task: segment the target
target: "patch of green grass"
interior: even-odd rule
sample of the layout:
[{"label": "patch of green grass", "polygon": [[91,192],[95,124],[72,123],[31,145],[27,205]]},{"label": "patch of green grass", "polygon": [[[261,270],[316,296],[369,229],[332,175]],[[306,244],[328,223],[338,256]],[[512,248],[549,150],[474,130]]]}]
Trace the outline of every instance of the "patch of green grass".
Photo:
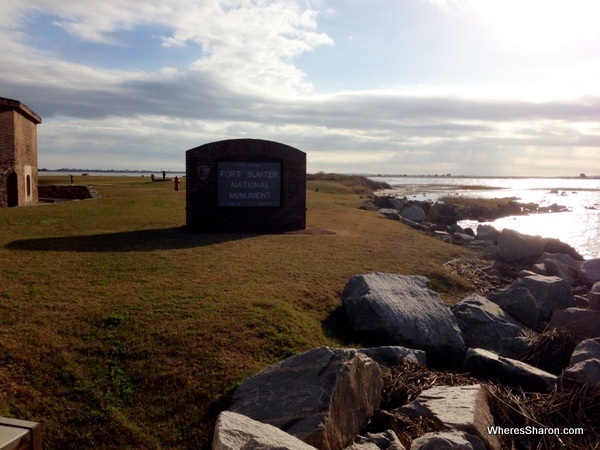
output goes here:
[{"label": "patch of green grass", "polygon": [[[349,276],[374,271],[427,275],[446,301],[453,304],[472,288],[467,281],[443,269],[444,262],[465,255],[466,251],[421,234],[397,222],[377,218],[375,213],[359,210],[360,194],[354,188],[334,180],[312,180],[307,189],[307,227],[328,230],[334,234],[305,234],[229,235],[193,233],[185,230],[185,191],[175,192],[169,183],[154,183],[142,178],[90,176],[85,182],[92,182],[102,197],[98,199],[23,208],[0,209],[0,258],[3,274],[0,298],[0,413],[42,423],[45,448],[103,448],[170,449],[209,448],[217,413],[224,408],[234,387],[246,377],[283,358],[319,345],[351,345],[339,315],[340,295]],[[312,182],[330,185],[331,193],[311,188]]]},{"label": "patch of green grass", "polygon": [[492,198],[481,198],[454,196],[446,196],[439,199],[442,202],[455,205],[464,206],[481,206],[485,207],[492,208],[500,206],[505,206],[511,202],[517,200],[517,197]]},{"label": "patch of green grass", "polygon": [[341,174],[319,172],[315,174],[307,174],[308,188],[310,189],[328,193],[372,195],[374,191],[382,189],[392,189],[388,183],[384,182],[375,181],[363,176],[357,175],[347,175]]},{"label": "patch of green grass", "polygon": [[51,226],[60,223],[60,219],[56,218],[47,218],[49,219],[44,219],[40,221],[40,224],[44,226]]}]

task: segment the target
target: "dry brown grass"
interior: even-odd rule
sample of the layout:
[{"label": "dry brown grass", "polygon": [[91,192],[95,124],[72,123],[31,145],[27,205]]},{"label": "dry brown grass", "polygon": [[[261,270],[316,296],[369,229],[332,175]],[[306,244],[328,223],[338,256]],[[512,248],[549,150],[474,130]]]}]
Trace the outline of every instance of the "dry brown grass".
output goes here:
[{"label": "dry brown grass", "polygon": [[558,375],[569,365],[570,358],[579,341],[576,336],[566,330],[555,329],[550,331],[535,335],[530,339],[528,349],[522,359],[525,362],[548,372]]},{"label": "dry brown grass", "polygon": [[[521,434],[517,433],[498,435],[502,448],[520,450],[600,450],[600,386],[580,385],[571,384],[558,386],[549,393],[526,393],[484,383],[495,425],[504,428],[518,428],[526,432]],[[442,426],[437,420],[393,410],[412,401],[423,391],[435,386],[460,386],[482,384],[477,379],[465,374],[433,371],[410,361],[402,361],[384,375],[381,410],[376,413],[370,424],[370,432],[378,432],[393,428],[403,444],[408,448],[412,440],[428,432],[441,430]],[[551,429],[580,428],[583,432],[579,434],[544,435],[532,429],[527,434],[527,426],[539,429]]]},{"label": "dry brown grass", "polygon": [[[549,393],[516,393],[501,387],[491,386],[487,387],[491,410],[496,424],[504,428],[518,428],[526,432],[519,434],[513,433],[498,436],[504,448],[522,450],[596,450],[600,448],[600,386],[579,385],[573,386],[557,387]],[[582,434],[564,434],[563,429],[581,428]],[[537,431],[541,429],[558,429],[561,433],[544,434]]]},{"label": "dry brown grass", "polygon": [[429,432],[438,431],[443,429],[442,423],[438,419],[422,416],[413,412],[393,410],[414,401],[423,391],[435,386],[464,386],[481,383],[476,379],[464,374],[446,371],[437,371],[431,370],[421,365],[404,359],[384,374],[384,382],[382,392],[381,410],[376,412],[369,426],[371,432],[380,432],[389,429],[395,431],[402,444],[409,448],[411,441]]},{"label": "dry brown grass", "polygon": [[439,371],[431,370],[419,364],[407,360],[403,360],[389,371],[384,374],[384,384],[382,392],[382,396],[381,409],[391,410],[399,407],[411,402],[423,391],[435,386],[463,386],[476,384],[480,383],[480,381],[468,375],[449,371]]}]

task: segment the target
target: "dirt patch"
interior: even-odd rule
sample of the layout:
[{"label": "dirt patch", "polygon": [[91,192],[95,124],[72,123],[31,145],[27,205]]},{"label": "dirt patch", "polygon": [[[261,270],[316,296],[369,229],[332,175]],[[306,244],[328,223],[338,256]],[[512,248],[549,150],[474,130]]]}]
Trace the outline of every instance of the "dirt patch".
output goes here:
[{"label": "dirt patch", "polygon": [[333,235],[337,234],[335,231],[327,229],[321,228],[305,228],[307,229],[286,232],[285,234],[292,235]]}]

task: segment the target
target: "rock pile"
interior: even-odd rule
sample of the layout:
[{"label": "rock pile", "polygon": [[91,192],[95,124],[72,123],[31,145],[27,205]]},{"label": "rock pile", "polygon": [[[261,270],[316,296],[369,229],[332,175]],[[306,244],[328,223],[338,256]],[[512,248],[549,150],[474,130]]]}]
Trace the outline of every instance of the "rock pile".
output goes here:
[{"label": "rock pile", "polygon": [[360,334],[363,339],[381,345],[398,345],[425,351],[429,359],[443,366],[452,366],[464,356],[465,345],[456,320],[449,308],[440,298],[438,294],[426,288],[429,279],[421,276],[406,276],[382,273],[352,276],[348,281],[342,294],[342,301],[354,332]]},{"label": "rock pile", "polygon": [[366,426],[380,400],[382,384],[381,368],[374,360],[356,351],[321,347],[284,360],[247,379],[236,389],[230,410],[267,424],[271,424],[311,445],[321,449],[330,450],[345,448]]},{"label": "rock pile", "polygon": [[[502,449],[502,443],[488,430],[496,425],[487,389],[489,383],[529,392],[551,392],[566,385],[600,386],[600,310],[578,307],[574,290],[583,299],[581,286],[591,287],[586,298],[590,306],[597,306],[600,284],[586,270],[585,265],[567,253],[548,253],[543,240],[506,231],[495,233],[493,229],[485,228],[480,231],[497,247],[496,256],[506,261],[531,262],[533,266],[507,287],[484,296],[472,294],[451,309],[428,287],[426,277],[381,273],[371,273],[350,277],[343,291],[342,300],[350,324],[358,339],[379,346],[362,349],[316,348],[282,361],[247,379],[236,389],[231,406],[220,415],[215,429],[213,449],[349,449],[353,450]],[[438,385],[424,389],[415,397],[387,412],[382,397],[383,380],[402,360],[431,367],[460,369],[475,380],[460,386]],[[551,373],[533,365],[532,349],[552,333],[569,335],[573,346],[565,345],[566,362]],[[382,423],[381,417],[390,417],[390,423],[424,422],[431,425],[409,441],[397,434],[398,425],[373,432],[371,421]]]},{"label": "rock pile", "polygon": [[510,201],[506,204],[500,203],[494,206],[476,205],[470,206],[441,202],[409,200],[407,197],[399,198],[388,192],[382,191],[375,193],[373,197],[362,200],[361,209],[376,211],[383,209],[395,211],[402,218],[418,222],[428,221],[430,225],[441,226],[449,226],[461,220],[476,220],[481,222],[492,221],[502,217],[517,215],[524,215],[540,213],[561,212],[568,211],[567,207],[556,204],[542,207],[535,203],[523,203],[515,201]]},{"label": "rock pile", "polygon": [[413,228],[427,232],[450,243],[481,249],[490,246],[497,246],[494,252],[499,253],[503,260],[514,261],[541,256],[544,252],[569,254],[579,261],[583,259],[573,248],[555,239],[537,237],[533,239],[530,237],[523,242],[519,241],[519,234],[508,233],[500,237],[500,232],[487,225],[479,225],[476,231],[470,228],[464,229],[456,223],[462,220],[492,221],[502,217],[538,213],[568,211],[565,207],[554,204],[548,207],[541,207],[533,203],[524,204],[512,201],[505,205],[498,205],[494,207],[476,206],[461,207],[457,205],[427,201],[414,201],[385,194],[375,194],[373,200],[364,200],[361,209],[377,211],[381,217],[400,221]]}]

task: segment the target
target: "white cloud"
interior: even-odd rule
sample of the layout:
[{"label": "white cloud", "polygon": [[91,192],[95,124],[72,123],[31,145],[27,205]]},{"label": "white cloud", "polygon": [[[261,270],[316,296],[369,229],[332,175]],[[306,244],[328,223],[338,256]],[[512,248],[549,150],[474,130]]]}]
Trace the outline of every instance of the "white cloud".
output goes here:
[{"label": "white cloud", "polygon": [[[333,41],[317,27],[318,12],[308,2],[253,0],[150,0],[142,3],[123,0],[84,2],[73,0],[36,0],[33,10],[25,0],[3,0],[0,4],[0,73],[2,95],[20,99],[44,118],[39,130],[40,166],[51,167],[183,169],[185,150],[210,141],[238,137],[255,137],[285,142],[308,152],[310,170],[386,173],[478,173],[494,175],[512,160],[522,162],[539,154],[559,168],[568,166],[555,163],[566,154],[590,155],[585,167],[576,172],[600,173],[600,130],[596,122],[600,114],[600,65],[594,61],[552,72],[533,85],[525,83],[500,86],[403,86],[393,89],[346,91],[323,95],[313,93],[308,76],[295,65],[297,56]],[[57,49],[40,50],[27,40],[27,21],[35,14],[47,15],[75,38],[105,46],[122,45],[119,32],[142,26],[159,26],[163,47],[173,51],[185,47],[198,49],[200,55],[191,66],[178,66],[171,61],[150,71],[106,68],[65,59]],[[527,170],[552,170],[552,164],[528,165]],[[458,0],[446,3],[446,7],[460,6]]]},{"label": "white cloud", "polygon": [[162,37],[162,47],[179,47],[194,44],[203,50],[203,56],[192,64],[193,69],[206,72],[217,79],[228,88],[237,90],[260,89],[267,92],[289,94],[310,92],[312,88],[304,73],[293,65],[293,58],[320,45],[329,45],[333,42],[326,34],[317,32],[317,11],[310,8],[306,1],[222,0],[149,0],[142,2],[132,2],[128,0],[92,0],[84,2],[77,0],[38,0],[33,7],[28,2],[11,1],[2,7],[6,15],[18,17],[22,24],[27,21],[27,14],[45,14],[55,17],[54,24],[82,41],[106,45],[123,45],[117,33],[133,29],[137,26],[158,26],[170,30],[171,34]]},{"label": "white cloud", "polygon": [[[484,107],[477,101],[446,99],[416,99],[387,97],[382,99],[364,98],[347,103],[330,101],[316,105],[317,100],[289,112],[284,105],[270,104],[261,118],[249,113],[239,116],[236,107],[223,107],[218,118],[211,114],[195,114],[190,108],[180,118],[169,114],[135,115],[128,117],[111,116],[86,120],[70,120],[48,119],[40,131],[40,164],[51,167],[68,166],[72,157],[88,152],[93,154],[98,167],[119,167],[131,160],[142,161],[133,167],[156,169],[166,167],[183,170],[185,150],[207,142],[236,137],[257,137],[283,142],[308,152],[310,171],[333,170],[353,172],[391,173],[440,173],[497,175],[523,172],[519,174],[562,175],[582,172],[600,173],[599,130],[590,111],[580,111],[573,105],[558,104],[532,105],[491,103]],[[575,169],[576,162],[558,163],[565,154],[589,155],[584,168]],[[410,105],[403,115],[390,114],[402,101]],[[239,106],[248,112],[257,106],[251,98]],[[463,118],[451,111],[454,104],[455,109],[464,111]],[[354,110],[363,110],[363,115],[358,120]],[[535,161],[542,158],[544,165]]]},{"label": "white cloud", "polygon": [[[261,2],[260,6],[250,7],[246,5],[225,10],[199,10],[196,18],[187,16],[177,25],[173,38],[179,42],[194,42],[202,47],[207,55],[194,63],[192,68],[216,75],[227,86],[235,90],[250,90],[254,91],[258,88],[272,93],[285,94],[306,93],[312,91],[312,86],[306,80],[305,74],[293,65],[293,58],[320,45],[332,43],[331,39],[324,34],[316,32],[316,12],[311,10],[301,10],[295,2],[269,3]],[[198,23],[204,23],[210,21],[206,26],[198,27]]]}]

